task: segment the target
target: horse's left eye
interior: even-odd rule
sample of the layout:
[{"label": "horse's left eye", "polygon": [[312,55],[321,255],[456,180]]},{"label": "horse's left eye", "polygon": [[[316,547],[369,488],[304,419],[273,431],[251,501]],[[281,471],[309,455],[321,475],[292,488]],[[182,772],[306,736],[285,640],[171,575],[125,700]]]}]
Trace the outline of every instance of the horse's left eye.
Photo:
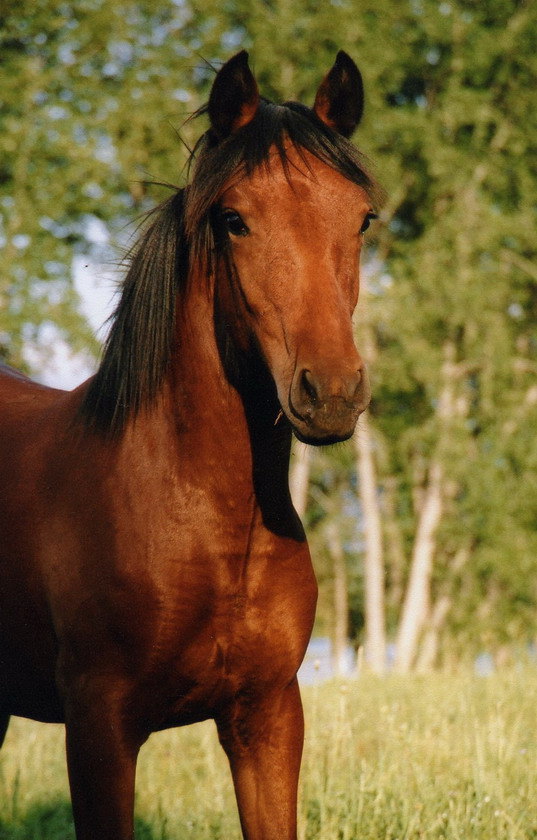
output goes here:
[{"label": "horse's left eye", "polygon": [[363,234],[369,228],[370,224],[374,219],[378,218],[377,214],[371,212],[366,215],[366,216],[360,229],[360,234]]},{"label": "horse's left eye", "polygon": [[232,236],[244,236],[248,235],[249,229],[237,212],[233,210],[224,210],[222,215],[228,231]]}]

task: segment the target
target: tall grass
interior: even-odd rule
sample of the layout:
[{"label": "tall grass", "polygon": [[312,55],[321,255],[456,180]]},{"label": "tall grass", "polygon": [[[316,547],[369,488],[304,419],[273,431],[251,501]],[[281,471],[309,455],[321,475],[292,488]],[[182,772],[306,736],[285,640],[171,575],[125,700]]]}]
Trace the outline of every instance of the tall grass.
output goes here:
[{"label": "tall grass", "polygon": [[[303,690],[307,731],[301,786],[300,840],[537,840],[537,671],[526,670],[479,678],[467,674],[381,679],[365,676],[356,681],[334,682]],[[227,762],[217,742],[213,723],[153,735],[141,752],[137,784],[137,837],[141,840],[239,840],[240,833]],[[14,719],[0,757],[0,840],[72,840],[73,835],[64,762],[62,728]]]}]

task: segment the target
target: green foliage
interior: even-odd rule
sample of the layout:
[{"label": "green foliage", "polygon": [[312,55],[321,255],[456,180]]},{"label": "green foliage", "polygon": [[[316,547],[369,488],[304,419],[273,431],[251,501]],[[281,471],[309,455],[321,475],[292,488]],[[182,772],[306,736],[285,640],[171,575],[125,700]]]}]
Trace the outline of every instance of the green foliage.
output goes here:
[{"label": "green foliage", "polygon": [[[398,154],[410,169],[412,180],[390,222],[393,239],[383,243],[393,284],[386,293],[371,296],[372,321],[380,340],[375,372],[381,386],[375,390],[375,415],[390,452],[391,469],[400,476],[401,488],[415,492],[426,478],[426,463],[433,452],[443,460],[448,477],[447,513],[441,530],[438,565],[449,576],[449,555],[469,541],[472,545],[472,569],[453,581],[457,595],[452,627],[466,625],[465,641],[511,640],[535,634],[537,601],[534,532],[535,493],[532,376],[536,369],[535,301],[536,249],[530,223],[537,201],[535,158],[535,114],[528,111],[527,90],[537,82],[535,7],[521,2],[498,3],[484,11],[478,4],[462,2],[445,4],[425,3],[412,39],[413,54],[405,57],[399,91],[387,97],[399,113]],[[448,344],[454,348],[453,415],[444,431],[438,409],[442,389],[443,351]],[[405,120],[415,120],[413,130],[405,132]],[[423,41],[417,51],[415,38],[420,28]],[[402,404],[402,412],[393,412],[394,402]]]},{"label": "green foliage", "polygon": [[0,82],[3,94],[0,114],[0,342],[4,355],[14,364],[24,364],[23,346],[38,341],[40,332],[45,324],[53,322],[75,347],[96,350],[92,334],[77,311],[77,300],[71,284],[72,260],[76,253],[92,254],[91,225],[101,221],[117,232],[144,202],[144,180],[180,181],[185,155],[174,130],[199,103],[192,85],[192,58],[183,36],[187,10],[173,3],[135,3],[78,2],[73,4],[53,0],[44,3],[8,4],[0,14]]}]

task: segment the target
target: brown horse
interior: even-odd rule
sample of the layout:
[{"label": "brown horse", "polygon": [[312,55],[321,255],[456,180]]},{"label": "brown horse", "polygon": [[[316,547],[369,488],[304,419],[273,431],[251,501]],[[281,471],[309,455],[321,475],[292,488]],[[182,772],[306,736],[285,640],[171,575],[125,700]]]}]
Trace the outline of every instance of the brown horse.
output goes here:
[{"label": "brown horse", "polygon": [[365,369],[353,341],[351,318],[358,296],[358,263],[363,234],[373,213],[374,185],[348,138],[361,118],[362,80],[352,60],[342,52],[320,86],[313,109],[294,103],[275,105],[261,99],[244,51],[225,64],[215,78],[208,106],[210,128],[197,145],[190,183],[159,208],[135,251],[97,375],[71,393],[43,387],[4,367],[0,377],[0,669],[0,730],[4,733],[10,714],[65,724],[69,775],[77,840],[132,840],[134,783],[138,749],[153,731],[213,718],[231,765],[244,838],[289,840],[296,837],[296,793],[303,738],[303,719],[296,674],[311,633],[317,590],[303,529],[290,501],[287,476],[292,430],[301,441],[318,445],[348,439],[370,398]]}]

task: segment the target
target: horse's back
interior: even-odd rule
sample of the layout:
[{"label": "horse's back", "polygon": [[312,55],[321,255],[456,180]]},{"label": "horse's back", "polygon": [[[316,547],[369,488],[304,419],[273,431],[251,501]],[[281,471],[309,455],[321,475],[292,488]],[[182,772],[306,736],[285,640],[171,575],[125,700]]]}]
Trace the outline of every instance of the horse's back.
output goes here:
[{"label": "horse's back", "polygon": [[4,364],[0,364],[0,424],[5,410],[27,410],[33,407],[37,409],[43,406],[53,403],[67,393],[62,390],[43,385],[31,379],[19,371]]},{"label": "horse's back", "polygon": [[[36,482],[61,427],[61,415],[65,410],[65,400],[69,396],[67,392],[41,385],[9,367],[0,365],[0,495],[2,502],[0,513],[0,533],[10,523],[6,521],[6,511],[22,503],[25,496],[35,498],[37,490]],[[3,547],[0,543],[0,556]]]}]

